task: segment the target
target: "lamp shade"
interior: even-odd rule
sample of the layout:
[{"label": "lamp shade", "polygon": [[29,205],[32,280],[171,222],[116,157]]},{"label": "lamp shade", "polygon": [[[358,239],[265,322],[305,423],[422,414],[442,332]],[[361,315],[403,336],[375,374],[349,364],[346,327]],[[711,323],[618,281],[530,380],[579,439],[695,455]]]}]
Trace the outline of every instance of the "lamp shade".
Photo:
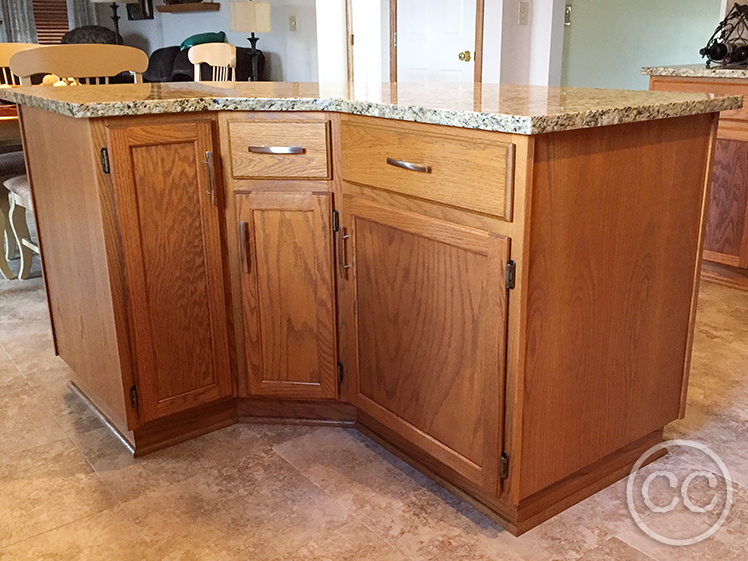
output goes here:
[{"label": "lamp shade", "polygon": [[270,2],[251,1],[241,1],[239,2],[231,2],[231,30],[236,31],[258,33],[265,33],[272,31],[271,22],[271,6]]}]

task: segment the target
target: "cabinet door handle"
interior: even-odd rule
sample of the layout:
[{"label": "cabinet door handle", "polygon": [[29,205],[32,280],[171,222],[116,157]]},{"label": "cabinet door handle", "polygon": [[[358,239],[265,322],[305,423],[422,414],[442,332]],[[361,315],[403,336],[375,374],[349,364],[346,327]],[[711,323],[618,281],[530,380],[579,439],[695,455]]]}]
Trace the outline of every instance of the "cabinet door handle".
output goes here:
[{"label": "cabinet door handle", "polygon": [[241,261],[243,270],[245,274],[250,272],[249,240],[248,222],[240,221],[239,226],[239,233],[241,252]]},{"label": "cabinet door handle", "polygon": [[386,163],[392,166],[412,171],[424,173],[431,173],[431,166],[426,165],[422,164],[417,164],[396,159],[387,157]]},{"label": "cabinet door handle", "polygon": [[288,155],[303,154],[307,151],[304,147],[296,146],[283,147],[278,146],[249,146],[247,150],[251,153],[262,154]]},{"label": "cabinet door handle", "polygon": [[350,237],[350,235],[346,233],[346,229],[342,226],[337,233],[338,237],[338,254],[339,268],[341,276],[345,278],[345,270],[351,268],[351,264],[347,263],[346,254],[346,242]]},{"label": "cabinet door handle", "polygon": [[205,158],[204,162],[206,166],[207,170],[208,180],[208,187],[207,194],[209,197],[213,206],[217,206],[217,199],[215,185],[215,170],[213,156],[212,151],[205,151]]}]

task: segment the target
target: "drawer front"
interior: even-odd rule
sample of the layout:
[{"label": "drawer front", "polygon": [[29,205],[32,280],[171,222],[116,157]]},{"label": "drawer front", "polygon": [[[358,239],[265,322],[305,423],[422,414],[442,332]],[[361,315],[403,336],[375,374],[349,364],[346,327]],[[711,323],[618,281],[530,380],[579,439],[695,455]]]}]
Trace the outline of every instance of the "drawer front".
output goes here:
[{"label": "drawer front", "polygon": [[452,135],[427,125],[414,126],[397,123],[386,125],[351,122],[343,122],[341,127],[342,161],[342,175],[345,180],[499,217],[510,220],[513,179],[514,145],[501,133],[482,133],[460,129],[458,134]]},{"label": "drawer front", "polygon": [[233,178],[262,179],[272,178],[281,179],[329,179],[329,122],[283,122],[279,121],[265,122],[230,121],[228,125],[232,172]]},{"label": "drawer front", "polygon": [[[744,96],[748,94],[748,81],[702,79],[694,78],[652,77],[650,84],[650,90],[655,91],[690,92],[723,94]],[[737,110],[724,111],[719,114],[722,119],[728,119],[748,121],[748,104],[742,108]]]}]

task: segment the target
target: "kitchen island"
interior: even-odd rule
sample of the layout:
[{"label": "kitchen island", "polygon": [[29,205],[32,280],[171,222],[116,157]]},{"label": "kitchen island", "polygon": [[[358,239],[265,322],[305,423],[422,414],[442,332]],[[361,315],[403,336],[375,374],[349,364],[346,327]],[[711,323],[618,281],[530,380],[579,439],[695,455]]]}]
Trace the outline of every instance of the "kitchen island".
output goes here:
[{"label": "kitchen island", "polygon": [[[722,112],[718,129],[706,223],[704,259],[702,277],[708,280],[743,290],[748,290],[748,181],[745,176],[748,163],[748,111],[744,108]],[[650,77],[650,89],[656,91],[676,91],[707,92],[743,96],[748,95],[748,68],[724,68],[716,64],[709,69],[702,65],[691,65],[642,68],[642,72]]]},{"label": "kitchen island", "polygon": [[139,455],[236,422],[301,422],[355,426],[520,534],[625,475],[642,453],[661,440],[663,427],[683,414],[698,284],[707,183],[719,111],[739,109],[741,98],[711,95],[501,86],[388,84],[362,97],[348,84],[179,84],[0,89],[0,97],[19,103],[56,350],[75,372],[74,383]]}]

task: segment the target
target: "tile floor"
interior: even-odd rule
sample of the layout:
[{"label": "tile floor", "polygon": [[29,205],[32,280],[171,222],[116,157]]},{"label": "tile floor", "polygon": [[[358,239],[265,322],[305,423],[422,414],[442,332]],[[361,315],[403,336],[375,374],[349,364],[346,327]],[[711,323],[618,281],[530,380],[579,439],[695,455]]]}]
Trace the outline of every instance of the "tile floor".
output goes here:
[{"label": "tile floor", "polygon": [[[744,560],[748,553],[748,294],[706,283],[702,286],[687,418],[668,427],[667,437],[696,439],[712,447],[730,467],[735,498],[728,521],[712,538],[690,547],[669,547],[652,540],[635,526],[626,508],[625,481],[617,483],[522,536],[518,539],[354,430],[304,427],[236,425],[135,461],[100,422],[67,388],[67,366],[53,355],[48,316],[40,277],[24,282],[0,282],[0,560],[232,561],[371,560],[394,561],[451,560],[608,560]],[[689,454],[673,454],[644,469],[686,470],[689,464]],[[686,516],[674,515],[668,522],[676,530],[690,525]]]}]

